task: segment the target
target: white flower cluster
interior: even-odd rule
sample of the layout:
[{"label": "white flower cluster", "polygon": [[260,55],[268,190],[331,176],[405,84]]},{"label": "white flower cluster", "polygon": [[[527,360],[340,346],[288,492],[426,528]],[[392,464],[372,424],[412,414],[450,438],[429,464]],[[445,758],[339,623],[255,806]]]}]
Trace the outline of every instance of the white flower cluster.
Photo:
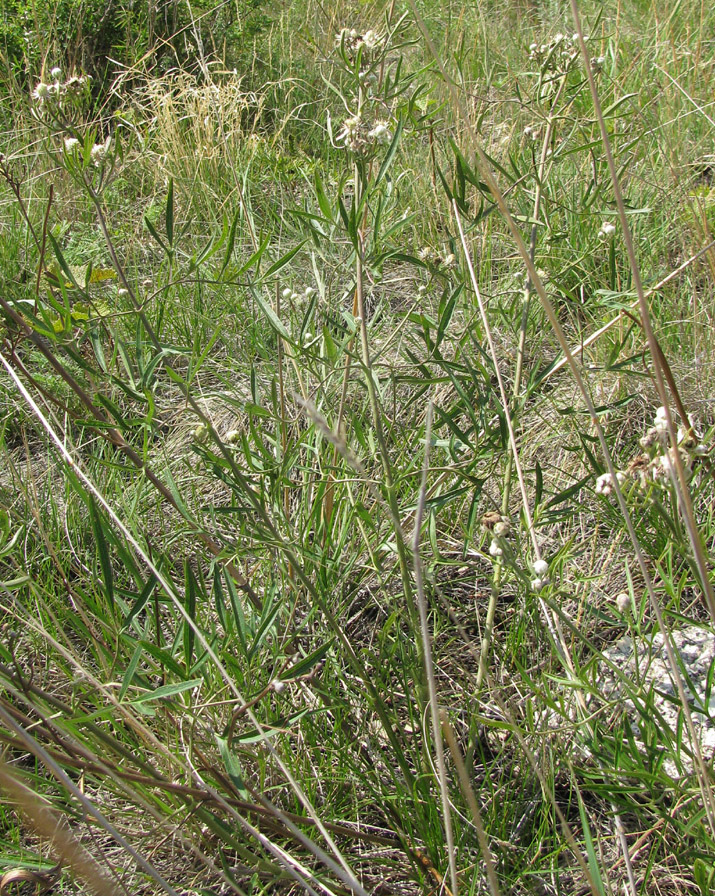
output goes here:
[{"label": "white flower cluster", "polygon": [[[694,430],[680,425],[677,435],[678,444],[666,449],[667,431],[666,411],[664,407],[659,407],[656,411],[652,425],[639,441],[643,452],[633,457],[624,470],[617,473],[619,483],[629,480],[644,490],[655,484],[665,485],[675,471],[677,455],[687,475],[692,473],[696,459],[708,455],[708,448]],[[596,482],[596,493],[608,496],[613,490],[613,481],[608,473],[599,476]]]},{"label": "white flower cluster", "polygon": [[64,98],[79,96],[86,88],[91,80],[90,76],[72,76],[64,82],[61,81],[61,68],[55,67],[50,72],[50,82],[40,81],[36,86],[32,94],[32,98],[40,108],[54,101],[59,105]]},{"label": "white flower cluster", "polygon": [[392,139],[392,135],[387,121],[377,121],[368,133],[368,138],[371,142],[379,144],[386,145],[390,143]]},{"label": "white flower cluster", "polygon": [[602,223],[601,227],[598,234],[599,239],[603,240],[607,240],[613,238],[616,232],[616,228],[614,224],[606,221]]},{"label": "white flower cluster", "polygon": [[305,305],[315,294],[315,290],[312,286],[308,286],[300,293],[289,287],[284,288],[281,293],[283,298],[297,305]]},{"label": "white flower cluster", "polygon": [[533,570],[535,574],[535,578],[531,582],[531,589],[536,592],[543,590],[550,582],[548,575],[549,567],[548,563],[542,559],[538,559],[533,564]]},{"label": "white flower cluster", "polygon": [[569,70],[577,59],[579,54],[577,33],[569,36],[558,32],[546,43],[539,44],[535,42],[529,46],[529,58],[538,64],[542,72],[563,73]]},{"label": "white flower cluster", "polygon": [[389,122],[382,120],[375,121],[371,127],[359,114],[344,120],[342,130],[336,139],[337,143],[342,144],[352,152],[359,154],[364,154],[377,145],[388,145],[392,139],[392,133],[389,126]]},{"label": "white flower cluster", "polygon": [[354,29],[343,28],[336,36],[336,42],[349,56],[355,56],[362,49],[363,60],[367,61],[372,57],[378,54],[384,43],[384,37],[377,32],[371,29],[363,33],[361,33]]},{"label": "white flower cluster", "polygon": [[91,154],[91,160],[95,166],[100,167],[108,154],[111,146],[111,136],[107,136],[106,140],[102,143],[96,144],[92,147]]},{"label": "white flower cluster", "polygon": [[457,264],[456,256],[452,253],[448,253],[441,255],[430,247],[424,247],[418,250],[418,255],[419,259],[428,264],[447,269],[455,268]]},{"label": "white flower cluster", "polygon": [[482,516],[481,523],[483,528],[488,532],[492,533],[492,538],[489,549],[489,553],[492,558],[496,559],[502,556],[504,551],[503,547],[505,538],[507,537],[511,529],[509,518],[495,511],[489,511]]},{"label": "white flower cluster", "polygon": [[[596,494],[600,494],[607,496],[613,492],[614,488],[614,480],[612,476],[608,471],[597,478],[595,488]],[[616,478],[619,484],[625,480],[625,476],[621,471],[617,471]]]}]

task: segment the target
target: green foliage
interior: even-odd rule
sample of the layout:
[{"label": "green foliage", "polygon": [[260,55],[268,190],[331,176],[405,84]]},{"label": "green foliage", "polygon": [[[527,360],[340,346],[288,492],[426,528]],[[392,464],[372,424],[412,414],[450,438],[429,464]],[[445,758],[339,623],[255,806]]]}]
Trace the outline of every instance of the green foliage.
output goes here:
[{"label": "green foliage", "polygon": [[[66,0],[39,10],[6,2],[6,56],[30,83],[4,78],[7,114],[18,124],[3,146],[0,263],[6,285],[0,298],[0,735],[15,773],[70,821],[92,818],[109,842],[137,849],[121,874],[131,890],[258,893],[282,889],[364,893],[383,888],[454,892],[617,892],[627,881],[617,836],[620,824],[644,891],[664,882],[711,891],[715,818],[707,775],[698,780],[680,691],[666,692],[680,720],[671,728],[658,688],[618,668],[609,649],[624,636],[649,645],[659,630],[709,624],[700,555],[713,544],[710,216],[702,151],[710,134],[699,80],[714,64],[692,35],[707,32],[693,3],[688,34],[676,31],[665,62],[660,37],[676,24],[648,5],[620,32],[609,3],[590,9],[588,46],[617,174],[614,182],[579,47],[565,11],[517,4],[421,4],[435,45],[390,3],[330,8],[305,2],[270,11],[260,3],[127,6]],[[684,425],[675,455],[652,380],[660,355],[651,356],[634,308],[638,272],[627,256],[623,219],[634,233],[676,422]],[[150,53],[123,90],[114,113],[97,115],[72,70],[94,73],[100,97],[107,86],[106,56],[131,64]],[[22,844],[18,819],[6,806],[0,812],[0,857],[8,866],[39,862]],[[635,48],[689,91],[662,89],[657,106]],[[705,717],[714,673],[710,667],[696,715]],[[32,12],[32,55],[16,39]],[[568,343],[577,359],[571,377],[558,359]],[[619,183],[627,196],[624,220],[615,209]],[[673,142],[673,119],[690,137]]]}]

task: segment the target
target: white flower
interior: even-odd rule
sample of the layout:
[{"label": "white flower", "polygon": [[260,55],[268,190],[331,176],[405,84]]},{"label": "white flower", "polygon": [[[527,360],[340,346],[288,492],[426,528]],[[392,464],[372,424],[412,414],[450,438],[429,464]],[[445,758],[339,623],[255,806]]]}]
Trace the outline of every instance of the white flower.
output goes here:
[{"label": "white flower", "polygon": [[625,614],[630,606],[630,597],[628,593],[624,592],[620,592],[615,599],[616,607],[620,613]]},{"label": "white flower", "polygon": [[291,297],[293,290],[289,287],[287,287],[283,289],[281,294],[284,299],[288,299]]},{"label": "white flower", "polygon": [[[602,494],[606,497],[612,493],[614,487],[614,483],[610,473],[607,472],[599,476],[596,481],[596,486],[595,488],[596,494]],[[625,477],[622,472],[617,472],[616,477],[619,483],[623,481]]]},{"label": "white flower", "polygon": [[456,266],[456,259],[455,255],[450,253],[443,259],[443,266],[446,268],[452,268]]},{"label": "white flower", "polygon": [[129,290],[125,288],[119,288],[117,293],[119,297],[125,297],[129,295]]},{"label": "white flower", "polygon": [[657,433],[665,433],[667,430],[667,425],[666,410],[664,406],[662,406],[657,409],[654,420],[653,427]]},{"label": "white flower", "polygon": [[61,70],[59,67],[55,67],[50,70],[50,76],[54,79],[52,80],[58,81],[60,78],[61,74]]},{"label": "white flower", "polygon": [[360,116],[354,116],[347,119],[343,122],[342,131],[336,138],[336,142],[343,143],[351,149],[354,150],[358,147],[358,143],[362,126],[362,121]]},{"label": "white flower", "polygon": [[501,520],[494,525],[493,531],[496,536],[502,537],[506,536],[509,532],[510,527],[508,521]]},{"label": "white flower", "polygon": [[110,134],[103,143],[93,145],[91,152],[91,159],[96,166],[100,166],[108,153],[111,145],[111,136]]},{"label": "white flower", "polygon": [[371,51],[376,49],[381,45],[382,39],[378,33],[371,29],[364,34],[362,38],[363,43],[366,49]]},{"label": "white flower", "polygon": [[304,291],[304,295],[306,299],[310,299],[315,293],[315,289],[311,286],[307,286]]},{"label": "white flower", "polygon": [[32,95],[34,99],[40,102],[44,101],[45,99],[49,97],[51,93],[50,89],[50,85],[40,81],[37,85]]},{"label": "white flower", "polygon": [[533,567],[534,571],[538,577],[543,578],[548,572],[549,566],[547,562],[542,559],[534,561]]},{"label": "white flower", "polygon": [[540,578],[536,578],[531,581],[531,590],[535,592],[541,591],[544,587],[546,583]]},{"label": "white flower", "polygon": [[645,435],[639,439],[639,443],[642,448],[647,449],[653,446],[658,440],[658,431],[654,428],[649,429]]},{"label": "white flower", "polygon": [[418,287],[418,293],[419,295],[423,295],[427,292],[427,288],[426,285],[422,284]]},{"label": "white flower", "polygon": [[78,147],[80,142],[77,138],[71,137],[67,137],[64,141],[64,148],[67,153],[71,153]]},{"label": "white flower", "polygon": [[600,239],[608,239],[614,236],[616,232],[616,226],[609,222],[603,222],[600,230],[598,235]]},{"label": "white flower", "polygon": [[501,547],[495,538],[491,543],[489,549],[489,554],[494,558],[502,557],[503,551]]},{"label": "white flower", "polygon": [[285,690],[285,683],[278,679],[272,680],[271,687],[274,692],[280,694]]},{"label": "white flower", "polygon": [[392,138],[392,135],[386,122],[378,121],[368,133],[368,138],[372,141],[384,145],[388,144]]},{"label": "white flower", "polygon": [[195,427],[192,434],[194,439],[198,442],[203,442],[207,440],[208,434],[208,427],[202,422]]},{"label": "white flower", "polygon": [[240,431],[234,429],[227,431],[224,437],[224,441],[228,444],[233,444],[239,441],[241,436]]}]

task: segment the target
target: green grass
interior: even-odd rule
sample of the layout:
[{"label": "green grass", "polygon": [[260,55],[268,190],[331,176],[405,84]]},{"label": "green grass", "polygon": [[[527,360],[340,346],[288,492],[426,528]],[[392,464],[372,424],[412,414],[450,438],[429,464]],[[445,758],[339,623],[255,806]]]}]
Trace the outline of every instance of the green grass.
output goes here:
[{"label": "green grass", "polygon": [[[643,642],[659,630],[714,625],[710,570],[713,541],[713,324],[711,14],[693,2],[667,16],[644,4],[581,6],[600,109],[595,105],[569,7],[556,4],[363,5],[358,16],[304,0],[256,35],[251,69],[235,75],[217,57],[166,72],[140,60],[100,103],[84,93],[38,103],[9,76],[4,83],[0,226],[2,368],[0,372],[0,691],[1,785],[9,797],[0,814],[0,869],[47,868],[63,858],[62,891],[214,893],[320,892],[601,893],[710,892],[715,834],[711,756],[694,762],[686,715],[672,732],[647,686],[619,675],[636,716],[605,686],[603,652],[627,633]],[[665,394],[674,422],[696,432],[664,471],[668,434],[641,448]],[[559,362],[570,345],[574,367]]]}]

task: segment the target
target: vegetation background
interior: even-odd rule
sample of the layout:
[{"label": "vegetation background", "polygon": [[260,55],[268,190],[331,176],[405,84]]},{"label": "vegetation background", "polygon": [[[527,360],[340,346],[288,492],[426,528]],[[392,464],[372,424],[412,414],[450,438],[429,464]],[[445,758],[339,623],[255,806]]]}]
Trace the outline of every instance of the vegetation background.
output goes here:
[{"label": "vegetation background", "polygon": [[340,2],[3,0],[0,4],[0,737],[0,890],[115,893],[538,893],[711,893],[714,887],[713,706],[713,394],[715,13],[709,4],[532,0]]}]

